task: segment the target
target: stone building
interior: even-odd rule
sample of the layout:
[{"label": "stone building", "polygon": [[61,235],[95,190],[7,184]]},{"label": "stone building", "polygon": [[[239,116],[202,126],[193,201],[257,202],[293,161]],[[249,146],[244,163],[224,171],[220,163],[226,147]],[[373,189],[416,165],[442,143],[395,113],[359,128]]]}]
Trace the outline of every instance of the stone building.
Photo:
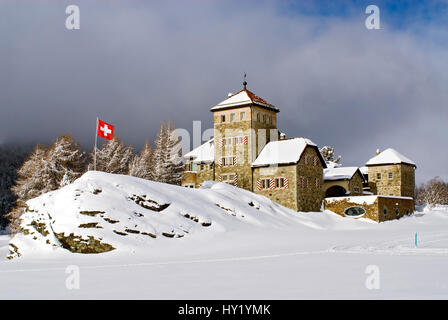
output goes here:
[{"label": "stone building", "polygon": [[198,188],[203,181],[214,180],[214,139],[212,139],[195,149],[184,155],[184,159],[186,160],[185,169],[182,174],[181,181],[182,186],[187,187],[194,188]]},{"label": "stone building", "polygon": [[392,148],[389,148],[378,154],[367,162],[366,165],[368,169],[368,183],[372,194],[395,196],[402,196],[414,198],[415,180],[415,174],[416,164],[411,160]]},{"label": "stone building", "polygon": [[268,143],[263,149],[257,158],[252,164],[253,172],[253,179],[256,186],[254,192],[262,194],[268,197],[282,205],[298,211],[318,211],[321,209],[323,196],[322,190],[323,174],[323,168],[326,168],[326,164],[316,145],[308,139],[302,138],[295,138],[276,141]]},{"label": "stone building", "polygon": [[198,188],[206,179],[223,182],[266,196],[282,205],[297,211],[320,211],[323,203],[325,208],[347,217],[365,217],[379,222],[397,218],[413,212],[414,181],[416,164],[393,149],[388,149],[368,161],[363,173],[356,167],[346,167],[328,168],[316,144],[305,138],[286,139],[277,129],[277,116],[279,109],[248,90],[244,81],[244,88],[235,94],[229,94],[227,99],[212,107],[214,127],[214,138],[188,153],[184,157],[186,161],[185,170],[182,176],[182,186]]},{"label": "stone building", "polygon": [[324,190],[325,197],[346,196],[348,195],[353,196],[358,196],[363,194],[363,189],[364,177],[358,167],[337,167],[333,168],[329,168],[325,169],[323,174],[324,178],[323,190]]}]

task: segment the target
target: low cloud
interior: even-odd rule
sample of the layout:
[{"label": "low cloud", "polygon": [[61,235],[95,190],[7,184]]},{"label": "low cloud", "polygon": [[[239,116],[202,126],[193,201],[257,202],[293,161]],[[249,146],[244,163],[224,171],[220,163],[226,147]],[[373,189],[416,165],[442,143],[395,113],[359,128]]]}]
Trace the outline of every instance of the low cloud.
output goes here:
[{"label": "low cloud", "polygon": [[161,121],[173,120],[176,126],[192,130],[192,120],[201,120],[203,130],[212,126],[211,107],[226,98],[227,93],[240,90],[244,71],[248,74],[248,88],[280,108],[279,129],[289,136],[307,136],[320,145],[333,145],[346,165],[363,165],[374,153],[376,149],[395,148],[418,163],[417,180],[422,181],[438,175],[448,179],[446,137],[448,66],[448,51],[445,41],[448,30],[427,22],[412,21],[407,28],[396,28],[382,18],[382,30],[367,30],[364,25],[365,14],[363,6],[350,6],[351,15],[333,16],[289,14],[275,2],[211,2],[207,1],[154,3],[131,1],[78,2],[81,12],[81,30],[65,30],[65,8],[70,2],[35,1],[31,2],[4,1],[0,6],[2,60],[0,64],[0,103],[2,110],[0,121],[0,140],[49,142],[60,133],[69,132],[87,148],[93,144],[95,119],[98,116],[115,125],[121,139],[138,147],[147,139],[153,139]]}]

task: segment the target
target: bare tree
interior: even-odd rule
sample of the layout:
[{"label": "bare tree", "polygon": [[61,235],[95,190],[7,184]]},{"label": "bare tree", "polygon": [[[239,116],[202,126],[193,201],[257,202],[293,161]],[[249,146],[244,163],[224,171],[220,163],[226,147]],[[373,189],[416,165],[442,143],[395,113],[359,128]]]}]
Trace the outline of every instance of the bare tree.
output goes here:
[{"label": "bare tree", "polygon": [[426,183],[417,188],[416,199],[416,203],[422,205],[426,204],[430,209],[437,205],[448,205],[448,183],[443,181],[439,177],[435,177]]}]

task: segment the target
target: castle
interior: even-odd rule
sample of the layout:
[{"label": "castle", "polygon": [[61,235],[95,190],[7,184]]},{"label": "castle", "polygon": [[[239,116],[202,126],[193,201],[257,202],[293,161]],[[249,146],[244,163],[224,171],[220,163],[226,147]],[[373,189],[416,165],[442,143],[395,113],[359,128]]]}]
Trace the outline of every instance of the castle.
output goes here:
[{"label": "castle", "polygon": [[297,211],[319,211],[324,208],[346,217],[365,217],[379,222],[394,219],[413,212],[415,179],[415,163],[393,149],[388,149],[380,153],[368,161],[365,167],[336,167],[325,161],[315,143],[306,138],[287,138],[277,128],[277,116],[280,110],[246,88],[247,84],[245,80],[243,90],[233,94],[228,94],[228,98],[211,108],[214,122],[214,138],[184,155],[186,162],[181,184],[185,187],[198,188],[204,181],[211,180],[224,182],[265,196],[282,205]]}]

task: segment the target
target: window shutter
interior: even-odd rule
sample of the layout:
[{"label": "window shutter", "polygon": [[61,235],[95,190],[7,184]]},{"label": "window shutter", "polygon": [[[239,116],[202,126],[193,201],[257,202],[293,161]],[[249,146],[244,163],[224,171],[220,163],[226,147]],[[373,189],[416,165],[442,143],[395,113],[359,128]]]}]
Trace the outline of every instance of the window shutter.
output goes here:
[{"label": "window shutter", "polygon": [[275,189],[275,178],[271,178],[270,181],[270,187],[271,191],[273,189]]},{"label": "window shutter", "polygon": [[288,178],[285,177],[284,180],[284,188],[287,189],[289,185],[288,184]]},{"label": "window shutter", "polygon": [[262,179],[257,179],[257,190],[261,190],[262,189],[261,180]]}]

